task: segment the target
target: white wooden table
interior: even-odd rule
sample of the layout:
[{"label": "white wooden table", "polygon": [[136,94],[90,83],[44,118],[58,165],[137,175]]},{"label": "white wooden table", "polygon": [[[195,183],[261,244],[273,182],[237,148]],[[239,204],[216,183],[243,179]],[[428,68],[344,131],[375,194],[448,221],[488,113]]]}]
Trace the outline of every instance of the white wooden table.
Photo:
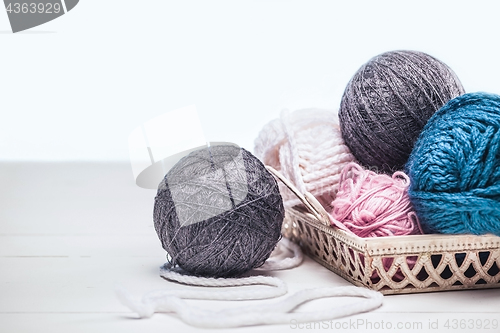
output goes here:
[{"label": "white wooden table", "polygon": [[[145,190],[135,186],[129,164],[55,163],[1,163],[0,171],[0,332],[165,332],[208,331],[188,326],[171,313],[156,313],[152,318],[140,320],[116,299],[113,287],[118,283],[137,296],[154,289],[173,288],[191,288],[166,281],[159,277],[158,268],[165,262],[165,255],[152,225],[154,190]],[[315,325],[315,329],[355,332],[387,330],[410,332],[500,332],[500,327],[493,328],[493,320],[500,320],[500,289],[386,296],[382,307],[373,312]],[[288,285],[290,292],[321,286],[343,286],[349,283],[307,258],[297,269],[270,273],[283,279]],[[286,325],[249,327],[240,328],[236,331],[269,332],[307,330],[313,326],[304,324],[300,326],[291,323]],[[313,311],[326,307],[338,306],[353,300],[329,298],[301,306],[297,311]],[[257,302],[275,302],[276,300],[239,302],[191,301],[193,305],[213,309],[240,306]]]}]

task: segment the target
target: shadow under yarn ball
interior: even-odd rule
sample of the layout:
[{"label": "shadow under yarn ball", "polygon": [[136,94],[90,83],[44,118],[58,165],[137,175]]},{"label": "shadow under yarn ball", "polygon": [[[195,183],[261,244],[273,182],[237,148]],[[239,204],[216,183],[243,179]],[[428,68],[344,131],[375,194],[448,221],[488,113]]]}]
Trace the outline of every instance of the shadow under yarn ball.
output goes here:
[{"label": "shadow under yarn ball", "polygon": [[359,162],[366,167],[371,168],[376,167],[380,172],[392,173],[403,168],[421,131],[428,120],[438,109],[451,99],[463,94],[464,90],[457,76],[447,65],[427,54],[415,51],[391,51],[372,58],[357,71],[348,84],[343,95],[339,111],[339,119],[341,132],[346,144]]},{"label": "shadow under yarn ball", "polygon": [[406,166],[410,181],[409,196],[420,220],[421,225],[426,233],[470,234],[482,234],[491,233],[500,236],[500,96],[486,93],[469,93],[453,99],[435,113],[423,130],[418,140]]},{"label": "shadow under yarn ball", "polygon": [[270,255],[280,238],[284,211],[282,199],[275,179],[258,159],[243,148],[227,145],[208,147],[191,153],[179,161],[167,174],[159,186],[154,208],[154,225],[163,247],[169,254],[171,263],[194,275],[210,277],[228,277],[240,275],[263,264]]}]

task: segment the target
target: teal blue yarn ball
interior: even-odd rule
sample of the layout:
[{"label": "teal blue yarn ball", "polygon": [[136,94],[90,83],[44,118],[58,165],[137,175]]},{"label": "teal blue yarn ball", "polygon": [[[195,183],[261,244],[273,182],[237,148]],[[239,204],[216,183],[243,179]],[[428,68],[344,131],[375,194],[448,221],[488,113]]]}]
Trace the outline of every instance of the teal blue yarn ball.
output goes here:
[{"label": "teal blue yarn ball", "polygon": [[431,117],[418,138],[405,168],[411,180],[409,195],[425,233],[465,234],[482,234],[491,233],[500,236],[500,95],[485,93],[468,93],[451,100],[441,108]]}]

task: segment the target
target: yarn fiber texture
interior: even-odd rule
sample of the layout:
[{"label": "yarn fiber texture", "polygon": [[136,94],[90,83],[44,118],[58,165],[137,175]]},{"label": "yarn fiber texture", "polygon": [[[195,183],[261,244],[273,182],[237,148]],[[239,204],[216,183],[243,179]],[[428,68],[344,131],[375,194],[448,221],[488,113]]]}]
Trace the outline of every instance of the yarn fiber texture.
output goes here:
[{"label": "yarn fiber texture", "polygon": [[373,237],[398,236],[422,233],[417,216],[410,201],[407,190],[410,185],[410,181],[407,175],[400,171],[395,172],[392,177],[384,174],[378,174],[372,171],[364,169],[356,163],[350,163],[342,170],[339,190],[336,198],[332,203],[333,209],[330,215],[331,224],[361,237]]},{"label": "yarn fiber texture", "polygon": [[464,93],[462,85],[456,75],[447,65],[427,54],[415,51],[391,51],[372,58],[357,71],[348,84],[342,97],[339,112],[340,128],[346,144],[359,162],[366,167],[376,167],[377,171],[391,174],[395,171],[402,170],[422,129],[432,115],[448,101]]},{"label": "yarn fiber texture", "polygon": [[[350,163],[342,170],[339,190],[336,198],[332,203],[333,209],[329,215],[332,225],[363,238],[370,237],[402,236],[423,233],[420,226],[419,221],[408,196],[409,178],[404,172],[398,171],[391,176],[384,174],[379,174],[363,168],[355,163]],[[381,260],[385,271],[389,272],[395,259],[386,256]],[[397,282],[402,281],[405,277],[400,268],[394,274],[392,279]],[[413,256],[406,259],[406,263],[410,269],[414,267],[417,257]],[[379,273],[374,271],[371,277],[372,281],[379,279]]]},{"label": "yarn fiber texture", "polygon": [[500,236],[500,96],[486,93],[468,93],[452,100],[444,106],[429,120],[417,142],[406,167],[411,180],[409,195],[419,217],[423,228],[426,233],[462,234],[466,233],[477,234],[491,233]]},{"label": "yarn fiber texture", "polygon": [[232,146],[214,146],[193,152],[179,161],[167,174],[159,186],[154,207],[154,225],[163,247],[169,253],[171,265],[176,265],[192,275],[210,277],[230,277],[237,276],[264,264],[279,240],[284,213],[284,209],[277,182],[260,161],[245,149]]},{"label": "yarn fiber texture", "polygon": [[[283,111],[279,119],[275,119],[264,126],[255,141],[254,152],[265,164],[271,166],[282,173],[301,193],[310,192],[323,206],[327,207],[335,197],[342,168],[354,159],[342,138],[335,113],[330,111],[312,108],[299,110],[293,112]],[[283,198],[285,207],[289,208],[302,203],[285,185],[279,183],[280,188]]]}]

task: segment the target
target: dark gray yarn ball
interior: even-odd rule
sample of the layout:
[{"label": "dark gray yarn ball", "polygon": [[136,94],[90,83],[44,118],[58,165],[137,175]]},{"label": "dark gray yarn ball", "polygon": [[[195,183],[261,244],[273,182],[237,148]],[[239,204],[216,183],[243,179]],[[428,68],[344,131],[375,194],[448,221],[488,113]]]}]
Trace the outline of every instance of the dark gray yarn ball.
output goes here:
[{"label": "dark gray yarn ball", "polygon": [[361,67],[349,82],[342,97],[339,113],[340,128],[344,141],[358,161],[366,167],[375,168],[382,172],[391,173],[398,170],[402,170],[420,133],[430,117],[442,106],[450,100],[464,93],[461,82],[449,67],[440,61],[424,53],[415,51],[392,51],[374,57]]},{"label": "dark gray yarn ball", "polygon": [[163,247],[169,254],[171,263],[194,275],[209,277],[230,277],[240,275],[263,264],[274,249],[281,236],[281,228],[284,217],[284,208],[277,182],[260,161],[245,149],[227,145],[225,146],[214,146],[193,152],[179,161],[166,175],[160,185],[155,199],[154,214],[154,225]]}]

